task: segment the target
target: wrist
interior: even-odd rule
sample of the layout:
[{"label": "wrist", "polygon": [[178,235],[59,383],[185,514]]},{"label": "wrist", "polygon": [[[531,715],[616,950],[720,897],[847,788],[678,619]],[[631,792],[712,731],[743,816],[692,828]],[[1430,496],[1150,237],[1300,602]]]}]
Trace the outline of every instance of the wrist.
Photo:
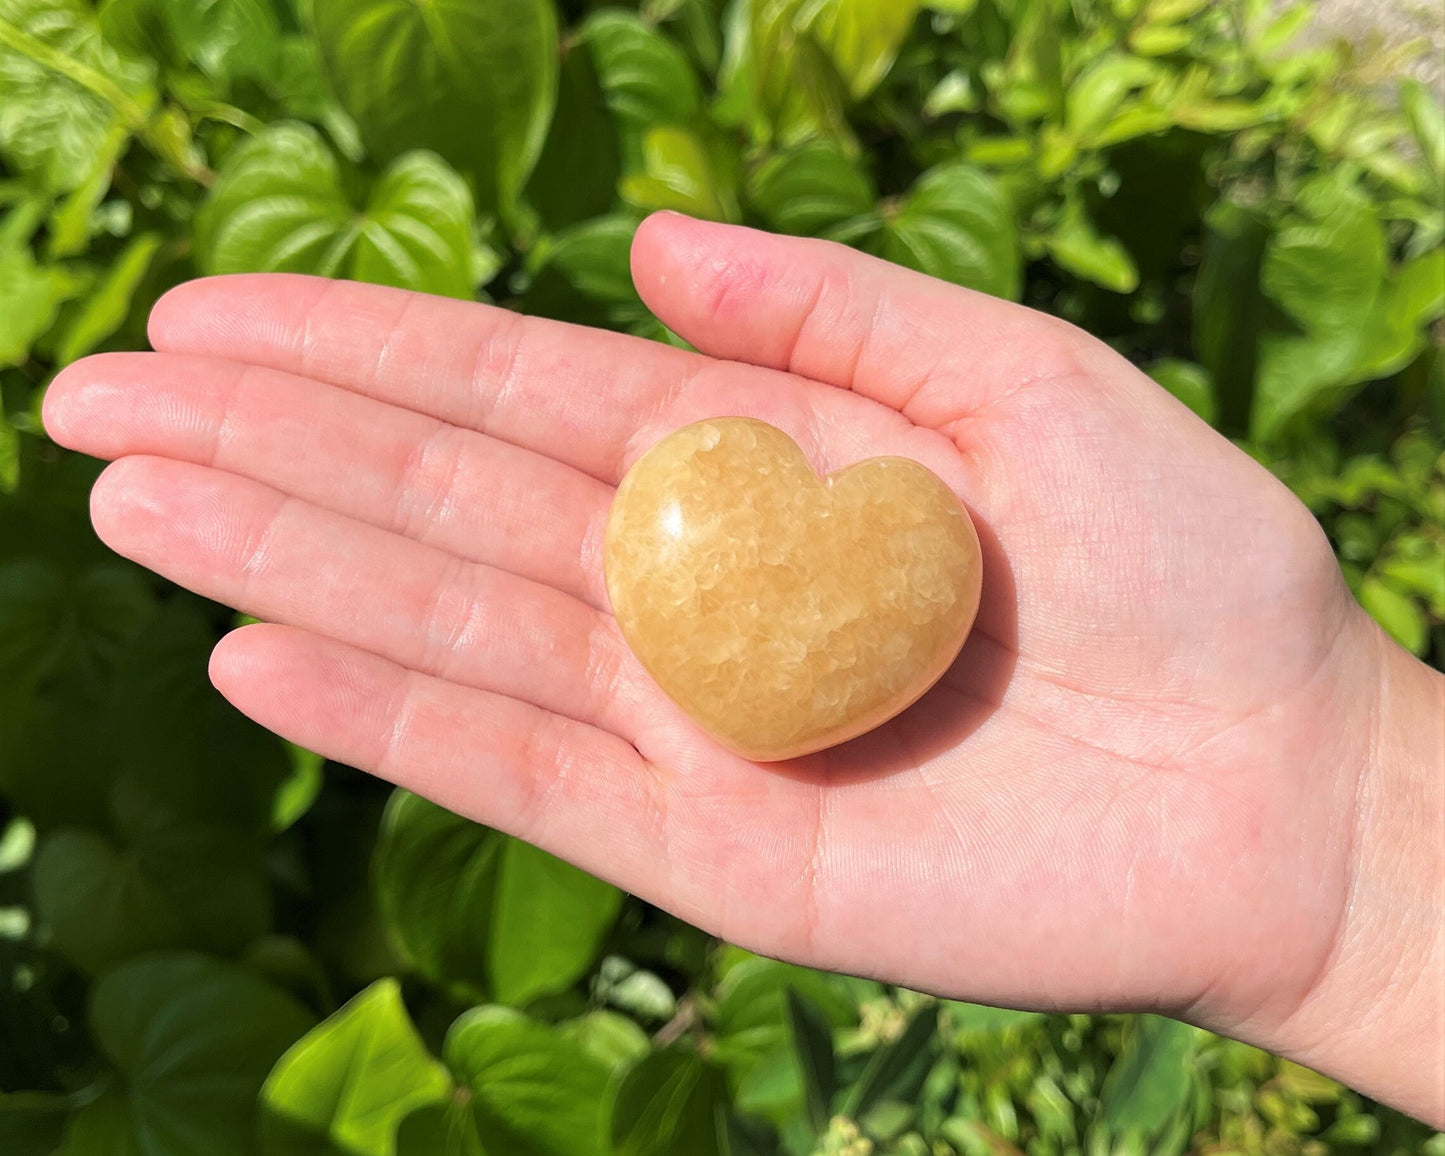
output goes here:
[{"label": "wrist", "polygon": [[1370,654],[1370,703],[1361,713],[1368,736],[1349,826],[1348,888],[1339,927],[1323,965],[1293,1012],[1271,1029],[1248,1033],[1254,1042],[1316,1069],[1440,1128],[1445,1128],[1445,874],[1445,678],[1398,647],[1360,613],[1361,646]]}]

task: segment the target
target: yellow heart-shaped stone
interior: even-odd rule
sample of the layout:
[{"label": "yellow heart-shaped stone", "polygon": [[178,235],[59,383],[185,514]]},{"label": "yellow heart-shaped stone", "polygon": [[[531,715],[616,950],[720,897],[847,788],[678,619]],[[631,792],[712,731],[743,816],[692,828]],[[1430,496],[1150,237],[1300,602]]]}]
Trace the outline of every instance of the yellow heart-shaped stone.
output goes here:
[{"label": "yellow heart-shaped stone", "polygon": [[775,427],[749,418],[719,418],[688,425],[658,442],[626,474],[614,498],[606,533],[604,571],[611,606],[628,645],[661,688],[716,740],[749,760],[772,761],[807,754],[857,736],[891,718],[922,696],[952,663],[973,623],[981,590],[980,548],[976,530],[958,498],[934,473],[908,458],[872,458],[820,479],[795,442]]}]

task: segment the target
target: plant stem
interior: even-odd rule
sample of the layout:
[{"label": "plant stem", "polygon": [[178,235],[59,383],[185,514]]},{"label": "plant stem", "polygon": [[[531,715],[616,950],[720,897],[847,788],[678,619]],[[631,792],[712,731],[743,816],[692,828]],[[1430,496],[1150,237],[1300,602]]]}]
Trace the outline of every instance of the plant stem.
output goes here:
[{"label": "plant stem", "polygon": [[129,129],[178,172],[208,187],[215,179],[214,172],[187,154],[185,149],[174,140],[153,132],[148,107],[99,70],[57,49],[0,17],[0,44],[59,74],[109,104]]}]

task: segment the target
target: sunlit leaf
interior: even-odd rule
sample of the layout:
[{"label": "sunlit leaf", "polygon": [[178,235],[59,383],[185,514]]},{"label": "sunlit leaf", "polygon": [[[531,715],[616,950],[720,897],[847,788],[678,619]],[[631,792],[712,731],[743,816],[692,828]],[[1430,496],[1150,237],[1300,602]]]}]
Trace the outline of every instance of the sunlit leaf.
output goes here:
[{"label": "sunlit leaf", "polygon": [[503,1007],[479,1007],[461,1016],[448,1032],[444,1048],[447,1064],[471,1093],[470,1106],[484,1150],[526,1156],[611,1156],[603,1134],[604,1097],[610,1074],[609,1066],[575,1046],[558,1030]]},{"label": "sunlit leaf", "polygon": [[923,175],[891,214],[885,213],[885,225],[874,246],[879,255],[927,274],[997,296],[1014,299],[1019,293],[1022,270],[1012,209],[996,183],[984,173],[968,164],[954,163],[936,167]]},{"label": "sunlit leaf", "polygon": [[463,180],[435,154],[414,151],[397,158],[379,177],[362,206],[352,202],[344,189],[338,164],[318,133],[308,126],[279,123],[237,148],[229,157],[197,221],[198,258],[205,272],[281,271],[343,276],[422,291],[461,297],[472,296],[473,207]]},{"label": "sunlit leaf", "polygon": [[396,1130],[402,1120],[422,1105],[443,1102],[452,1085],[444,1066],[428,1053],[411,1022],[394,979],[384,979],[370,986],[292,1046],[271,1071],[261,1092],[263,1151],[295,1156],[310,1151],[320,1156],[338,1150],[354,1156],[394,1156]]},{"label": "sunlit leaf", "polygon": [[415,149],[431,149],[472,180],[482,205],[510,209],[541,152],[554,107],[558,64],[556,17],[551,0],[433,0],[423,6],[407,0],[314,0],[314,21],[326,72],[343,105],[355,119],[372,153],[383,162]]},{"label": "sunlit leaf", "polygon": [[155,100],[148,64],[118,54],[103,41],[92,7],[81,0],[0,0],[0,21],[13,31],[0,37],[0,152],[7,164],[49,192],[66,192],[82,184],[110,135],[126,118],[107,96],[69,76],[59,76],[53,67],[20,46],[32,41],[75,62],[89,75],[99,76],[143,112]]}]

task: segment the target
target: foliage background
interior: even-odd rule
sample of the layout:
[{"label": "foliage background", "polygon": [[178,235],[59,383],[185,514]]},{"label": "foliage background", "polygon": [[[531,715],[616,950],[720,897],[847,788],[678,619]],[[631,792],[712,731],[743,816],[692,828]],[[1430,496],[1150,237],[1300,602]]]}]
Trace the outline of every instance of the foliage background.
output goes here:
[{"label": "foliage background", "polygon": [[169,285],[201,273],[281,268],[371,279],[669,339],[632,292],[625,253],[636,221],[654,207],[836,238],[911,266],[1067,316],[1108,341],[1285,478],[1324,522],[1361,602],[1405,645],[1438,666],[1445,657],[1445,371],[1437,326],[1445,304],[1445,117],[1422,86],[1396,83],[1402,57],[1297,43],[1310,9],[1256,0],[651,0],[626,8],[532,0],[0,0],[0,1022],[0,1151],[21,1156],[101,1154],[800,1154],[1320,1153],[1337,1150],[1445,1153],[1445,1138],[1259,1051],[1154,1017],[1039,1016],[957,1004],[747,956],[533,849],[262,734],[217,698],[204,677],[207,652],[234,617],[106,553],[89,530],[84,503],[98,464],[58,450],[39,428],[39,398],[56,369],[96,349],[143,347],[146,310]]}]

